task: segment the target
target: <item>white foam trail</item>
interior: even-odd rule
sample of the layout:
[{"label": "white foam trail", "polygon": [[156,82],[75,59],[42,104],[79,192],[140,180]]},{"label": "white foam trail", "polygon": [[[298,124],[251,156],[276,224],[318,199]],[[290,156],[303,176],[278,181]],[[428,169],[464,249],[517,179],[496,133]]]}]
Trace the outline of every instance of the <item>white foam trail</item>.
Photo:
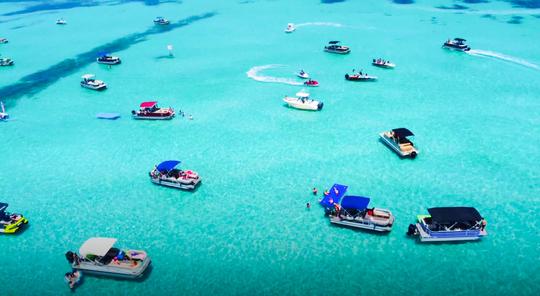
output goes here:
[{"label": "white foam trail", "polygon": [[260,75],[259,72],[260,72],[267,69],[281,67],[282,65],[275,64],[271,64],[269,65],[255,66],[251,68],[248,72],[246,72],[247,76],[252,79],[257,81],[271,83],[279,83],[298,86],[296,85],[303,85],[303,83],[295,81],[292,79],[277,77]]},{"label": "white foam trail", "polygon": [[338,23],[328,22],[308,22],[304,23],[296,24],[296,28],[307,26],[324,26],[339,27],[343,27],[343,25]]},{"label": "white foam trail", "polygon": [[477,49],[472,49],[466,53],[476,56],[486,57],[498,59],[517,64],[530,68],[538,70],[540,70],[539,66],[526,60],[519,58],[492,51]]}]

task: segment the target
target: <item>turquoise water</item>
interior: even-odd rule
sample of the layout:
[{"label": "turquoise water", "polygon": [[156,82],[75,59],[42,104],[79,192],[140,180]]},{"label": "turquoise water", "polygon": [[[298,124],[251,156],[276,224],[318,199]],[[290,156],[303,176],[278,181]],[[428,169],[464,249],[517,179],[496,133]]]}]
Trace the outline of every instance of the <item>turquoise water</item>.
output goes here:
[{"label": "turquoise water", "polygon": [[[403,6],[389,1],[347,1],[331,4],[314,1],[188,1],[147,6],[143,1],[0,16],[0,36],[11,41],[0,45],[0,54],[14,58],[16,66],[0,69],[0,95],[14,121],[0,123],[0,195],[13,211],[25,213],[31,226],[19,235],[0,237],[2,295],[70,295],[62,276],[69,268],[63,253],[76,249],[90,236],[118,237],[118,245],[148,250],[154,268],[142,282],[121,281],[87,276],[75,293],[82,295],[242,295],[246,294],[267,295],[535,295],[539,293],[540,243],[536,213],[540,210],[540,150],[536,137],[540,132],[540,11],[501,1],[467,5],[470,9],[454,10],[435,8],[455,5],[450,1],[421,1]],[[392,210],[396,217],[395,229],[386,236],[330,226],[318,205],[306,211],[305,202],[317,203],[310,188],[326,189],[336,182],[349,185],[349,193],[372,197],[372,205]],[[430,206],[475,206],[488,221],[489,236],[477,243],[425,245],[405,237],[406,226]],[[203,185],[193,193],[154,186],[146,174],[160,160],[180,158],[184,167],[200,172]],[[302,112],[283,107],[281,99],[303,88],[285,83],[266,83],[249,78],[295,81],[293,73],[302,67],[322,84],[309,92],[326,103],[322,112]],[[380,131],[403,126],[415,132],[420,155],[415,161],[400,159],[377,140]],[[128,117],[141,101],[153,99],[193,115],[192,122],[180,117],[168,122],[138,122]],[[84,61],[84,54],[108,44],[124,63],[111,68]],[[439,48],[446,37],[467,37],[476,54],[454,53]],[[109,89],[100,93],[83,89],[77,84],[84,73],[94,73],[109,84]],[[380,77],[377,83],[347,83],[342,76],[355,68]],[[353,49],[347,57],[321,52],[326,41],[341,40]],[[159,14],[180,25],[169,31],[156,31],[151,20]],[[375,57],[385,57],[398,65],[395,70],[375,69],[368,64]],[[36,3],[2,2],[1,12],[14,12]],[[97,112],[120,112],[123,117],[116,121],[96,120]],[[292,34],[282,33],[288,21],[302,25]],[[165,58],[168,44],[173,44],[175,58]],[[67,27],[53,24],[61,16],[68,21]],[[256,72],[253,67],[279,65]]]}]

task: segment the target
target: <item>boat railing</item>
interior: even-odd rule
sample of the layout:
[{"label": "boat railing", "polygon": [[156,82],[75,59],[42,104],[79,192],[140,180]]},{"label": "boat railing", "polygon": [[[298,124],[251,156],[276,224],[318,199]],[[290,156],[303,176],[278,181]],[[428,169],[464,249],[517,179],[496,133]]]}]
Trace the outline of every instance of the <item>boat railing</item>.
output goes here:
[{"label": "boat railing", "polygon": [[478,237],[480,234],[480,230],[476,229],[448,231],[433,231],[427,227],[427,225],[423,223],[420,223],[421,226],[426,233],[433,237]]}]

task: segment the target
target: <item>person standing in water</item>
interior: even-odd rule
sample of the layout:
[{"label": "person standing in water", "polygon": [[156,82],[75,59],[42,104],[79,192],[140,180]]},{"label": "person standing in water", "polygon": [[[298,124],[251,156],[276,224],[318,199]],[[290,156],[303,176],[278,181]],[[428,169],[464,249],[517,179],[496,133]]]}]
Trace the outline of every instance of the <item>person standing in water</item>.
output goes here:
[{"label": "person standing in water", "polygon": [[308,210],[312,207],[311,206],[310,202],[308,202],[306,203],[306,207]]},{"label": "person standing in water", "polygon": [[316,189],[315,186],[312,190],[313,195],[317,195],[318,193],[317,187]]}]

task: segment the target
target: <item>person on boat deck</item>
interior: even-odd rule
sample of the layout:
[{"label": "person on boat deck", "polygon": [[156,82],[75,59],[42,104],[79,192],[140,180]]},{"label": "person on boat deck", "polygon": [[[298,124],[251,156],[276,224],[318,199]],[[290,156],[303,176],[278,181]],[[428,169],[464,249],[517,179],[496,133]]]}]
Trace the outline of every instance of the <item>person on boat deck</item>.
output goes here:
[{"label": "person on boat deck", "polygon": [[335,186],[334,188],[334,193],[337,195],[339,195],[339,191]]},{"label": "person on boat deck", "polygon": [[481,224],[481,230],[483,231],[487,225],[487,221],[484,219],[482,219]]}]

